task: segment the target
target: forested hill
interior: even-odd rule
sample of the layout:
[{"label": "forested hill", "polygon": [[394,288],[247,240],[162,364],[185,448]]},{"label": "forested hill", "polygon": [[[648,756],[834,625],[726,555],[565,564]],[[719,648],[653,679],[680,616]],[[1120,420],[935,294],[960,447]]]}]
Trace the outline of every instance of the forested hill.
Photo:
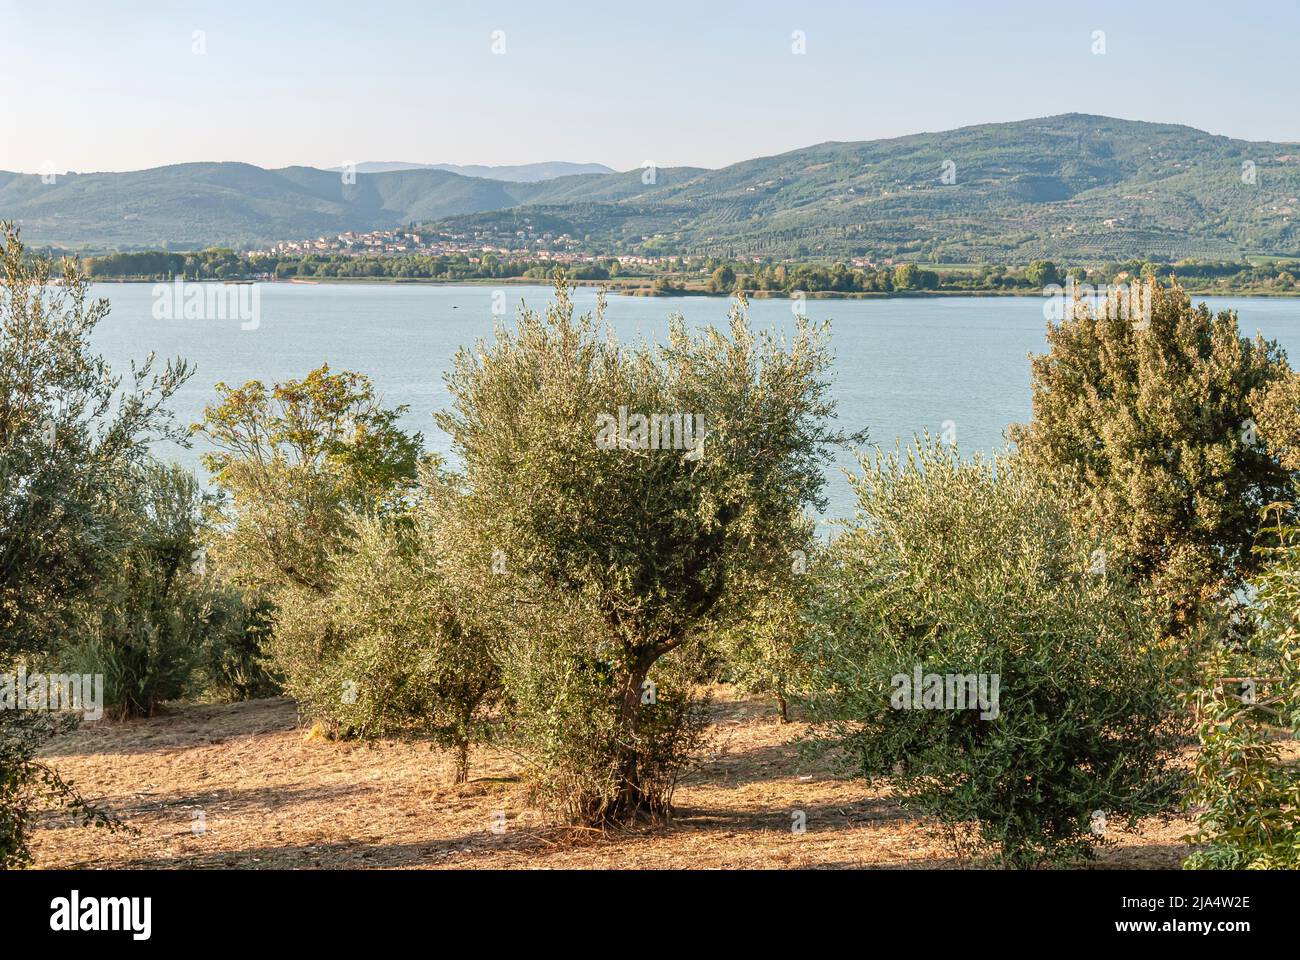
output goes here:
[{"label": "forested hill", "polygon": [[504,231],[525,217],[546,214],[548,229],[589,237],[595,246],[727,256],[762,255],[794,259],[909,254],[931,262],[1026,262],[1041,257],[1063,260],[1121,260],[1131,257],[1236,259],[1252,253],[1294,254],[1300,250],[1300,145],[1235,140],[1184,127],[1074,114],[866,142],[832,142],[740,163],[615,202],[580,202],[450,218],[442,225],[455,230],[490,224]]},{"label": "forested hill", "polygon": [[1180,126],[1073,114],[865,142],[830,142],[712,170],[682,168],[574,175],[527,183],[472,177],[433,168],[358,173],[354,184],[334,172],[302,167],[267,170],[241,163],[194,163],[128,173],[67,175],[46,184],[40,176],[0,173],[0,218],[18,219],[29,242],[78,249],[192,249],[213,246],[251,247],[284,240],[421,223],[446,232],[506,242],[529,226],[572,236],[596,251],[811,258],[905,255],[933,262],[1026,262],[1043,256],[1063,261],[1120,260],[1128,257],[1234,259],[1253,254],[1295,255],[1300,249],[1300,145],[1235,140]]}]

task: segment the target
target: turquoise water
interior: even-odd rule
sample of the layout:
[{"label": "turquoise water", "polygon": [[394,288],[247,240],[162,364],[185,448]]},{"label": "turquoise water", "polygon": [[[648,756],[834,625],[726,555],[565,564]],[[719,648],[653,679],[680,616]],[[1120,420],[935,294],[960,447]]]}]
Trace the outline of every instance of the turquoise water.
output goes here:
[{"label": "turquoise water", "polygon": [[[448,454],[448,438],[435,427],[430,414],[450,404],[442,376],[457,348],[491,335],[494,288],[486,286],[348,285],[262,284],[258,328],[244,331],[238,320],[154,320],[151,284],[99,284],[93,294],[108,299],[113,308],[96,333],[96,346],[119,373],[152,349],[160,359],[180,355],[196,364],[197,373],[171,404],[180,423],[191,424],[214,399],[213,383],[296,378],[324,362],[370,375],[388,405],[409,404],[404,427],[423,432],[427,448]],[[999,449],[1008,424],[1026,420],[1030,413],[1028,353],[1044,349],[1044,303],[1038,298],[918,298],[881,300],[808,300],[809,317],[831,320],[835,360],[833,393],[839,404],[840,425],[849,430],[868,429],[871,442],[889,446],[924,430],[940,436],[949,420],[963,453]],[[663,339],[670,313],[680,312],[690,325],[726,325],[727,302],[719,298],[609,296],[607,317],[621,338]],[[1278,340],[1292,357],[1300,357],[1300,300],[1273,298],[1209,299],[1215,310],[1229,305],[1240,312],[1242,331]],[[852,512],[850,490],[840,470],[854,466],[850,453],[842,452],[828,478],[829,517],[843,517]],[[757,327],[789,329],[794,322],[790,300],[762,299],[751,302],[750,316]],[[521,299],[538,308],[548,300],[548,287],[504,287],[510,315]],[[160,448],[157,453],[197,469],[201,444],[190,449]],[[580,312],[594,307],[595,290],[581,287],[575,297]]]}]

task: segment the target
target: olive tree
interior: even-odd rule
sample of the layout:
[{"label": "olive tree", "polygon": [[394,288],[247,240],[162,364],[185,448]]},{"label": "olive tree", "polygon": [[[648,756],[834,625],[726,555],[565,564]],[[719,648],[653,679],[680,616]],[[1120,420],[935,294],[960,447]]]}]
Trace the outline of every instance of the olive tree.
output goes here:
[{"label": "olive tree", "polygon": [[224,596],[226,589],[209,575],[200,545],[201,506],[205,498],[192,475],[179,465],[150,461],[131,472],[120,510],[126,540],[92,590],[75,602],[76,623],[59,658],[72,672],[104,675],[104,705],[110,717],[152,716],[164,701],[180,699],[198,690],[201,666],[228,642],[242,625],[237,598]]},{"label": "olive tree", "polygon": [[[112,564],[115,552],[127,537],[121,522],[121,497],[132,469],[144,459],[149,440],[173,435],[163,405],[189,375],[188,365],[176,360],[155,374],[151,355],[126,378],[116,373],[90,348],[91,333],[108,312],[108,302],[91,300],[88,282],[74,261],[54,262],[29,256],[14,225],[0,222],[0,671],[10,671],[20,662],[47,663],[59,640],[75,625],[74,605]],[[41,717],[9,710],[0,711],[0,866],[26,862],[28,813],[33,805],[51,796],[87,819],[103,821],[54,770],[34,758],[50,727]]]},{"label": "olive tree", "polygon": [[603,294],[594,314],[576,316],[570,287],[560,280],[544,313],[523,309],[513,329],[499,324],[492,340],[460,352],[447,379],[454,407],[438,416],[464,468],[465,551],[499,599],[514,655],[506,660],[506,683],[517,728],[543,782],[564,781],[562,804],[571,815],[589,822],[620,822],[664,812],[682,757],[681,738],[692,735],[691,670],[733,591],[762,579],[757,572],[786,565],[802,540],[801,510],[820,504],[832,406],[827,396],[827,329],[801,321],[789,341],[750,328],[743,299],[732,307],[728,328],[691,332],[674,317],[665,344],[620,345],[605,325]]},{"label": "olive tree", "polygon": [[6,660],[20,653],[46,651],[67,626],[68,603],[92,584],[123,539],[119,496],[128,484],[130,470],[144,461],[150,440],[178,437],[163,406],[192,373],[179,359],[155,374],[152,354],[124,378],[90,349],[92,332],[108,313],[108,302],[90,300],[89,284],[75,262],[29,258],[14,226],[0,223],[0,531],[0,658]]}]

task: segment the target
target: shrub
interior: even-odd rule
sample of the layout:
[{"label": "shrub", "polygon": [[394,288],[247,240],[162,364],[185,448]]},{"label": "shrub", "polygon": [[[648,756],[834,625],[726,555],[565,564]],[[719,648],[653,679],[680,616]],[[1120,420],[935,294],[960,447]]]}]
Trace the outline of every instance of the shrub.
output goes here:
[{"label": "shrub", "polygon": [[212,591],[208,621],[211,628],[205,654],[200,668],[205,691],[220,700],[229,702],[277,696],[282,693],[281,677],[269,659],[269,642],[275,608],[271,602],[253,591],[244,592],[228,584],[216,584]]},{"label": "shrub", "polygon": [[[1092,564],[1090,545],[1078,539],[1052,494],[1011,457],[962,462],[953,448],[924,441],[902,453],[862,459],[863,475],[853,479],[859,516],[832,542],[826,562],[817,566],[822,591],[813,608],[814,694],[810,707],[824,747],[838,747],[863,776],[891,776],[900,801],[938,819],[956,844],[991,848],[1000,862],[1017,866],[1087,857],[1099,839],[1091,829],[1096,811],[1131,822],[1169,802],[1167,768],[1173,746],[1171,669],[1125,584]],[[933,709],[958,691],[952,677],[986,677],[979,709]],[[923,674],[923,690],[910,690],[918,670]],[[944,678],[937,689],[925,674]]]},{"label": "shrub", "polygon": [[1184,861],[1190,869],[1300,869],[1300,768],[1282,760],[1277,740],[1300,733],[1300,529],[1281,523],[1281,509],[1273,509],[1275,545],[1261,548],[1261,554],[1271,562],[1254,582],[1256,629],[1245,643],[1219,646],[1207,662],[1209,681],[1199,694],[1200,746],[1187,803],[1198,810],[1197,830],[1187,839],[1207,846]]},{"label": "shrub", "polygon": [[211,621],[213,592],[202,574],[199,534],[201,496],[194,478],[179,466],[149,463],[134,472],[118,514],[125,543],[96,589],[78,604],[79,625],[63,658],[69,669],[77,673],[104,674],[106,711],[110,717],[151,716],[163,701],[179,699],[195,690],[196,672],[210,643],[219,642]]},{"label": "shrub", "polygon": [[1205,604],[1230,596],[1257,566],[1251,550],[1259,509],[1289,493],[1289,471],[1264,446],[1255,428],[1256,407],[1269,385],[1283,379],[1289,371],[1277,344],[1239,337],[1236,313],[1226,310],[1214,316],[1204,304],[1194,308],[1180,286],[1167,289],[1148,281],[1149,319],[1134,315],[1125,301],[1094,312],[1081,303],[1061,323],[1048,325],[1049,353],[1032,358],[1034,422],[1012,431],[1026,461],[1047,478],[1068,477],[1067,494],[1079,527],[1100,538],[1110,560],[1159,599],[1163,628],[1172,636],[1188,636]]},{"label": "shrub", "polygon": [[[522,750],[535,760],[537,777],[569,795],[562,805],[588,823],[621,822],[664,812],[689,729],[689,684],[669,680],[662,707],[644,702],[648,681],[669,653],[683,668],[723,611],[741,601],[730,592],[788,560],[801,535],[800,510],[820,501],[830,405],[825,395],[825,330],[801,323],[790,344],[750,331],[742,300],[732,310],[729,335],[713,328],[692,336],[675,320],[665,346],[621,347],[603,325],[603,296],[594,316],[575,317],[569,288],[560,282],[544,316],[525,309],[514,330],[498,327],[494,341],[460,353],[448,381],[455,409],[438,416],[464,466],[464,557],[500,611],[532,610],[530,631],[511,631],[512,657],[526,666],[505,673]],[[665,431],[650,438],[655,414],[680,426],[676,449]],[[584,755],[590,740],[598,744],[591,765],[568,760]],[[570,724],[560,717],[590,718]]]},{"label": "shrub", "polygon": [[433,483],[409,518],[352,517],[353,535],[332,562],[328,595],[304,590],[285,592],[271,648],[286,672],[286,688],[309,719],[322,722],[338,735],[365,737],[387,735],[419,736],[456,750],[456,781],[467,779],[470,744],[488,737],[490,713],[500,692],[499,671],[488,638],[472,608],[474,601],[460,590],[453,571],[455,560],[443,540],[444,506],[434,501],[448,492]]}]

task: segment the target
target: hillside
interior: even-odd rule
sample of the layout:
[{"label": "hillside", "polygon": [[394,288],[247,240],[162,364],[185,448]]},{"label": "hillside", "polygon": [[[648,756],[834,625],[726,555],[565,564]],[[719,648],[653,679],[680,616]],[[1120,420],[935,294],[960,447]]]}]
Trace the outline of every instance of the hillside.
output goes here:
[{"label": "hillside", "polygon": [[[0,172],[0,218],[19,220],[28,243],[88,251],[148,249],[192,250],[216,245],[242,248],[351,230],[374,230],[471,213],[487,212],[531,202],[560,203],[580,198],[618,200],[657,188],[642,186],[640,170],[627,174],[586,173],[527,183],[470,177],[431,168],[356,174],[355,183],[346,183],[339,173],[301,166],[269,170],[242,163],[190,163],[134,172],[59,175],[52,184],[38,176]],[[660,171],[660,186],[676,181],[672,171]]]},{"label": "hillside", "polygon": [[[1300,145],[1234,140],[1185,127],[1074,114],[865,142],[831,142],[716,169],[661,168],[647,185],[642,171],[579,174],[523,183],[428,168],[361,173],[350,186],[337,173],[299,167],[271,171],[236,162],[187,164],[129,173],[68,175],[46,185],[37,176],[0,173],[0,217],[20,219],[29,242],[80,249],[184,249],[214,245],[250,246],[337,232],[424,223],[445,231],[505,243],[527,222],[578,237],[599,252],[677,253],[805,258],[902,255],[937,262],[1024,262],[1041,256],[1077,262],[1135,257],[1229,259],[1256,254],[1296,255],[1300,250]],[[1242,175],[1247,160],[1254,164],[1254,183]]]},{"label": "hillside", "polygon": [[366,230],[517,204],[503,182],[464,177],[438,170],[412,170],[357,176],[355,184],[345,184],[340,174],[304,167],[268,170],[240,163],[195,163],[134,172],[59,176],[52,185],[33,175],[0,175],[0,216],[20,220],[28,242],[78,249],[189,249],[217,246],[245,247],[284,238],[296,238],[351,229]]},{"label": "hillside", "polygon": [[[1300,247],[1295,218],[1300,208],[1300,146],[1232,140],[1184,127],[1067,114],[1040,120],[978,126],[880,141],[823,144],[698,174],[684,182],[612,203],[533,201],[549,205],[542,210],[526,206],[489,219],[500,224],[542,212],[599,248],[807,258],[911,254],[934,262],[1122,259],[1137,256],[1233,259],[1245,254],[1294,254]],[[486,221],[480,216],[461,216],[443,222],[448,230],[474,229]],[[1255,183],[1243,182],[1243,162],[1255,163]],[[942,182],[948,160],[956,182]]]}]

